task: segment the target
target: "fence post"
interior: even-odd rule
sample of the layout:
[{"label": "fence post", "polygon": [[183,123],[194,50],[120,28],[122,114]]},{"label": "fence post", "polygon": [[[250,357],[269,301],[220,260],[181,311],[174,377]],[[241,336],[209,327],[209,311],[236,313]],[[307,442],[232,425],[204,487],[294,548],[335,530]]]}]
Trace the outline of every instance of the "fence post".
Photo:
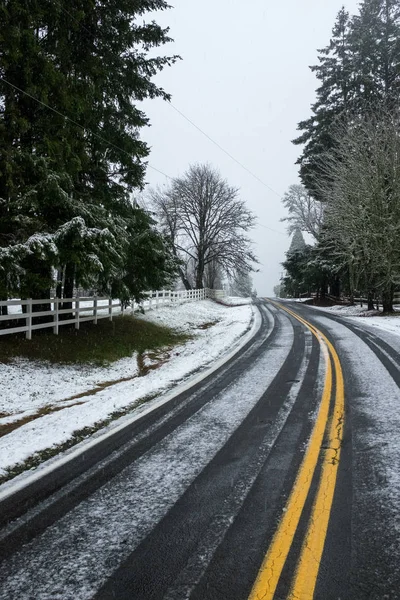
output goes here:
[{"label": "fence post", "polygon": [[54,323],[53,332],[57,336],[59,332],[59,300],[58,298],[54,298],[54,312],[53,319]]},{"label": "fence post", "polygon": [[80,325],[79,320],[79,299],[77,298],[75,298],[75,329],[78,330],[79,330]]},{"label": "fence post", "polygon": [[156,294],[156,309],[160,308],[159,307],[159,292],[157,289]]},{"label": "fence post", "polygon": [[120,300],[121,313],[123,317],[124,315],[124,304],[122,300]]},{"label": "fence post", "polygon": [[112,321],[112,299],[110,296],[109,301],[109,320]]},{"label": "fence post", "polygon": [[93,301],[93,308],[94,324],[97,324],[97,301],[97,295],[95,295]]},{"label": "fence post", "polygon": [[153,292],[151,290],[149,293],[148,299],[149,297],[149,304],[148,309],[151,310],[152,308],[152,296]]},{"label": "fence post", "polygon": [[26,339],[31,340],[32,338],[32,298],[28,298],[26,302],[26,324],[27,328],[26,335]]}]

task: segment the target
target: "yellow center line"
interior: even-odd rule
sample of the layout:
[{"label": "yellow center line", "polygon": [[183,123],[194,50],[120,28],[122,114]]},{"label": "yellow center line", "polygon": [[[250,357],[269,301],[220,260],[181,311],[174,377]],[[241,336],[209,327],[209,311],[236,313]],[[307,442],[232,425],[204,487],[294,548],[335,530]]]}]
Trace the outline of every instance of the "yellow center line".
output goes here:
[{"label": "yellow center line", "polygon": [[[332,389],[332,364],[329,350],[333,358],[336,374],[336,399],[333,416],[329,430],[329,448],[325,455],[320,484],[298,566],[295,579],[291,589],[290,598],[300,600],[312,598],[318,573],[319,564],[325,540],[332,502],[340,453],[340,446],[343,424],[344,404],[343,381],[339,360],[335,351],[328,339],[315,327],[288,309],[277,305],[300,321],[313,333],[320,343],[326,365],[326,371],[323,394],[315,424],[311,434],[310,440],[282,517],[260,569],[256,580],[248,600],[272,600],[284,565],[291,547],[310,488],[320,452],[328,419]],[[320,528],[319,522],[321,513],[323,517]],[[311,577],[309,567],[312,562],[312,570]],[[343,399],[342,403],[338,401],[338,397]],[[334,470],[328,468],[330,463]]]},{"label": "yellow center line", "polygon": [[297,567],[296,573],[289,596],[290,599],[312,600],[314,592],[326,537],[333,500],[340,457],[344,423],[344,385],[342,372],[338,356],[330,342],[325,338],[334,361],[336,373],[336,396],[333,414],[329,425],[327,447],[323,458],[321,474],[318,490],[316,495]]}]

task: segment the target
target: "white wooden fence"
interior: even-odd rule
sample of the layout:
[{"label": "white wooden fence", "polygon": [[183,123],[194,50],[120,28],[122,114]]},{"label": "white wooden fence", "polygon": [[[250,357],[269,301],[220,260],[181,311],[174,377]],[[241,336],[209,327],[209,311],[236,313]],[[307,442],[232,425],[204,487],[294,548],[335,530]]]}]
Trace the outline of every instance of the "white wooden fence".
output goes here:
[{"label": "white wooden fence", "polygon": [[[92,321],[96,324],[99,319],[107,318],[111,321],[114,315],[124,313],[124,307],[119,300],[115,300],[111,298],[94,296],[92,297],[78,297],[67,299],[52,298],[48,299],[34,299],[0,301],[0,308],[7,305],[9,314],[0,316],[0,336],[5,335],[25,332],[27,340],[32,338],[32,331],[48,328],[52,328],[54,334],[58,334],[60,325],[74,324],[76,329],[79,329],[81,322]],[[130,308],[134,311],[156,309],[163,305],[200,300],[210,297],[215,297],[214,290],[199,289],[193,290],[172,291],[168,290],[146,292],[147,298],[140,303],[132,302]],[[34,305],[49,305],[49,310],[33,312]],[[48,322],[40,323],[33,323],[37,317],[52,317]],[[3,323],[11,322],[12,326],[4,328]],[[69,303],[71,308],[64,308],[64,303]],[[63,319],[62,315],[70,315],[70,318]],[[15,326],[15,321],[19,321],[21,325]]]}]

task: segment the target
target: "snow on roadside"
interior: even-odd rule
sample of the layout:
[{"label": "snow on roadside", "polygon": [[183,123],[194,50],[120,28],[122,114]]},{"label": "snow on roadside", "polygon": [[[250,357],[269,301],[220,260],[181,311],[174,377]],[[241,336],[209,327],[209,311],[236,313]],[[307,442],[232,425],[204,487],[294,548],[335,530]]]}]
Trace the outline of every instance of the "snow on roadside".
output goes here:
[{"label": "snow on roadside", "polygon": [[225,305],[234,306],[238,306],[242,305],[251,304],[252,302],[252,298],[250,297],[235,297],[229,296],[221,299],[221,303]]},{"label": "snow on roadside", "polygon": [[[378,329],[381,331],[385,331],[400,336],[400,315],[398,316],[375,316],[369,317],[364,324]],[[350,319],[355,322],[360,323],[360,319],[352,318]]]},{"label": "snow on roadside", "polygon": [[326,307],[317,306],[311,305],[313,309],[324,312],[328,312],[332,314],[336,314],[342,316],[369,316],[370,313],[376,314],[377,311],[367,311],[367,307],[364,305],[363,307],[359,306],[337,305]]},{"label": "snow on roadside", "polygon": [[[230,350],[237,340],[248,330],[253,312],[252,306],[226,307],[206,300],[165,307],[148,312],[140,318],[193,334],[194,338],[185,344],[175,347],[169,360],[159,368],[148,372],[146,376],[134,378],[100,390],[96,394],[79,397],[80,404],[67,407],[60,411],[45,415],[22,426],[0,439],[0,475],[4,474],[7,468],[24,461],[37,452],[64,443],[77,431],[103,420],[115,411],[120,410],[149,395],[160,395],[194,372],[211,364],[224,353]],[[137,372],[135,357],[120,360],[106,368],[85,366],[59,366],[19,360],[13,363],[0,365],[0,385],[3,392],[0,407],[1,412],[18,414],[18,418],[34,413],[41,407],[61,402],[75,394],[91,390],[102,382],[134,376]],[[10,417],[0,419],[0,425],[10,421]]]},{"label": "snow on roadside", "polygon": [[100,367],[92,365],[56,365],[46,362],[39,362],[21,358],[15,360],[8,364],[0,364],[0,385],[2,392],[0,399],[0,413],[10,415],[0,419],[0,426],[36,413],[40,409],[46,406],[68,402],[67,399],[95,388],[105,381],[117,381],[123,378],[135,376],[138,372],[136,356],[121,359],[106,367]]},{"label": "snow on roadside", "polygon": [[[368,311],[365,306],[356,306],[337,305],[329,307],[322,307],[312,306],[312,308],[323,312],[328,312],[332,314],[348,317],[352,321],[363,325],[371,326],[380,330],[389,332],[398,336],[400,336],[400,315],[388,316],[379,315],[378,311]],[[365,317],[365,319],[360,319],[360,317]]]}]

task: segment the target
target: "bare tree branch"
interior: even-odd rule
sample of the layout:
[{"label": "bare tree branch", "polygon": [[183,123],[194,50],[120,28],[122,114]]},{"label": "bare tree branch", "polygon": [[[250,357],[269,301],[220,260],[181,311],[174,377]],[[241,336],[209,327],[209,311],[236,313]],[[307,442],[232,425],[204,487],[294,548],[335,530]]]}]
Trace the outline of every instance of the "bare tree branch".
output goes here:
[{"label": "bare tree branch", "polygon": [[203,287],[206,271],[210,274],[209,279],[216,280],[217,275],[211,277],[211,272],[216,274],[220,268],[227,273],[242,272],[251,272],[258,261],[251,248],[251,240],[243,234],[248,231],[255,225],[255,217],[238,196],[238,189],[230,186],[215,169],[208,165],[192,165],[182,177],[176,178],[168,188],[153,190],[150,195],[152,203],[157,214],[162,228],[169,236],[177,254],[181,257],[184,264],[193,266],[194,271],[193,284],[197,287]]}]

